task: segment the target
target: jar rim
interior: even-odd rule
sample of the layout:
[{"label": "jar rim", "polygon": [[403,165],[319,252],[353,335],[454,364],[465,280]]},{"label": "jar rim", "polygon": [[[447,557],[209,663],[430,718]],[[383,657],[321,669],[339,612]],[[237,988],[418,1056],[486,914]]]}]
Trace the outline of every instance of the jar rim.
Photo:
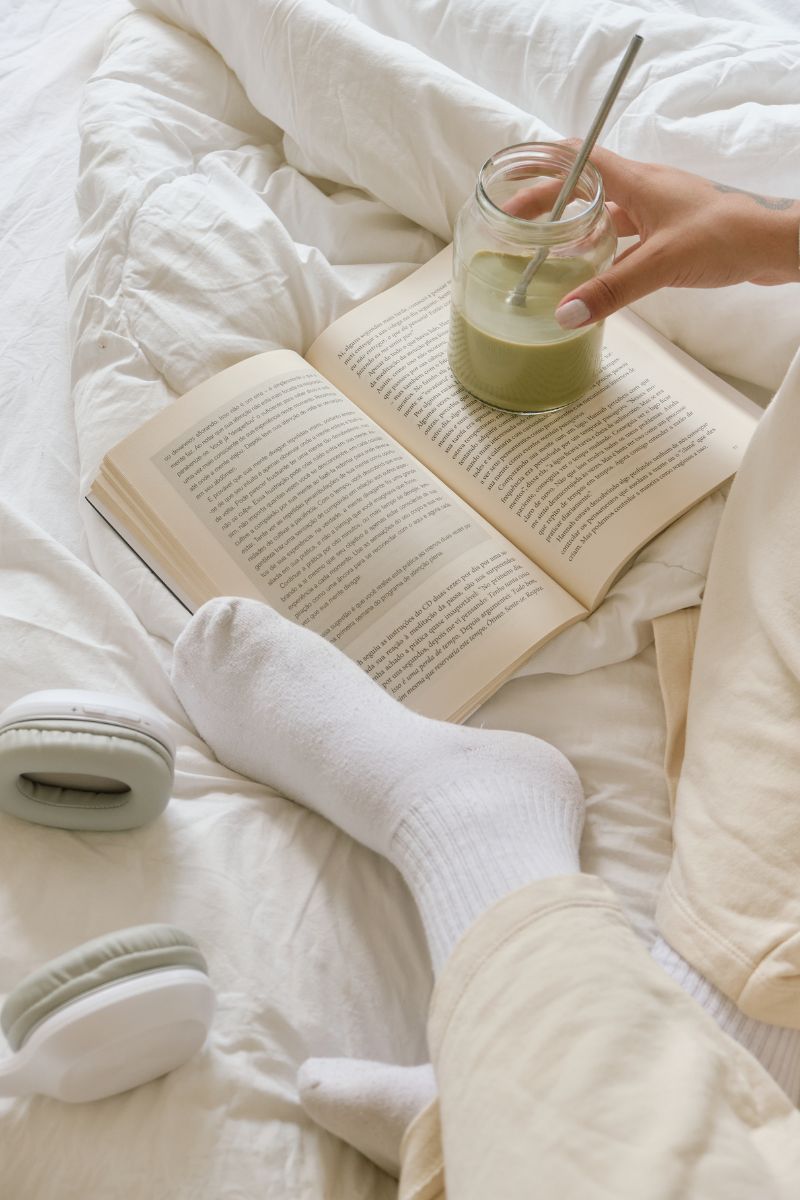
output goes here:
[{"label": "jar rim", "polygon": [[513,242],[536,246],[552,246],[577,240],[591,228],[603,211],[605,199],[602,178],[596,167],[589,162],[585,164],[575,185],[577,190],[582,184],[591,197],[582,211],[569,217],[553,221],[521,217],[508,213],[493,202],[486,189],[488,184],[510,168],[526,165],[550,165],[563,168],[564,179],[575,160],[577,151],[564,143],[536,141],[519,143],[501,149],[490,156],[481,167],[476,184],[476,198],[479,208],[501,237]]}]

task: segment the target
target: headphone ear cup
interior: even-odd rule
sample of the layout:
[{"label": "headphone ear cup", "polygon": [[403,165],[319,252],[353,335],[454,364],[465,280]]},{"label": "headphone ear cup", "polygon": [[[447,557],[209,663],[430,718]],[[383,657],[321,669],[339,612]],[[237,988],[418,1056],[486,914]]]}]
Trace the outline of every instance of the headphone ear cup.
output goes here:
[{"label": "headphone ear cup", "polygon": [[175,967],[188,967],[207,974],[206,962],[194,939],[176,927],[165,924],[149,924],[126,929],[98,937],[52,960],[29,975],[11,992],[0,1011],[0,1024],[11,1048],[18,1052],[35,1028],[66,1005],[110,984],[138,975]]},{"label": "headphone ear cup", "polygon": [[163,811],[169,801],[174,775],[173,756],[167,747],[142,730],[89,721],[61,721],[53,719],[27,720],[0,731],[0,808],[11,815],[43,825],[75,830],[110,831],[132,829],[151,821]]}]

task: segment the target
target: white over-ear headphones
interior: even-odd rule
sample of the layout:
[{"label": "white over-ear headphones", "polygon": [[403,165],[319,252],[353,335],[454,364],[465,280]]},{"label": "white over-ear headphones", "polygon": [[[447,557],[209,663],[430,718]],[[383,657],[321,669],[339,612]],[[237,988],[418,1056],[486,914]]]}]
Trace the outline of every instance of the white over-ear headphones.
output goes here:
[{"label": "white over-ear headphones", "polygon": [[60,956],[27,977],[8,997],[0,1013],[0,1022],[14,1055],[0,1065],[0,1097],[41,1093],[63,1101],[90,1101],[110,1096],[161,1076],[186,1062],[203,1045],[213,1018],[215,1000],[204,957],[191,937],[170,925],[145,925],[102,936]]},{"label": "white over-ear headphones", "polygon": [[[145,925],[97,938],[63,955],[31,974],[11,993],[0,1011],[0,1024],[14,1055],[0,1065],[0,1097],[41,1093],[66,1101],[89,1101],[112,1095],[153,1079],[181,1065],[201,1047],[210,1027],[216,1002],[203,956],[191,936],[169,925]],[[157,710],[139,701],[79,690],[53,690],[28,694],[0,713],[0,809],[35,823],[75,830],[122,830],[134,828],[158,816],[168,804],[173,779],[175,746],[166,720]]]},{"label": "white over-ear headphones", "polygon": [[9,705],[0,715],[0,810],[36,823],[74,830],[124,830],[137,827],[157,817],[168,804],[174,775],[175,745],[165,716],[141,701],[72,688],[34,692]]}]

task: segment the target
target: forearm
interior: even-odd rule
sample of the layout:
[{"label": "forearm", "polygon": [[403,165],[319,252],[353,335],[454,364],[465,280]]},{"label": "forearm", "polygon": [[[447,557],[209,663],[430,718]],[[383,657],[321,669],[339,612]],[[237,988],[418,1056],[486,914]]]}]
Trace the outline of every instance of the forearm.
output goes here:
[{"label": "forearm", "polygon": [[731,220],[731,228],[737,228],[737,234],[748,254],[756,253],[756,274],[751,275],[751,281],[766,284],[800,282],[800,200],[768,196],[739,189],[715,182],[713,186],[719,192],[731,195],[730,204],[736,207],[736,218]]},{"label": "forearm", "polygon": [[800,201],[794,201],[784,210],[767,212],[766,217],[770,227],[768,234],[772,269],[778,277],[777,282],[800,282]]}]

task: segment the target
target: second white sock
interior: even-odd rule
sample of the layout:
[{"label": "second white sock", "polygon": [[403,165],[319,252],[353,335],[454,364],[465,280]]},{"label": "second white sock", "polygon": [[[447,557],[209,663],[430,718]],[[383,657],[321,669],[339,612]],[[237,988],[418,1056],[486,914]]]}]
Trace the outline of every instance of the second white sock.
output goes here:
[{"label": "second white sock", "polygon": [[435,1098],[436,1088],[433,1070],[430,1064],[406,1067],[365,1060],[341,1058],[311,1058],[302,1064],[297,1077],[298,1089],[303,1107],[316,1123],[354,1147],[388,1173],[399,1178],[401,1143],[408,1125]]}]

